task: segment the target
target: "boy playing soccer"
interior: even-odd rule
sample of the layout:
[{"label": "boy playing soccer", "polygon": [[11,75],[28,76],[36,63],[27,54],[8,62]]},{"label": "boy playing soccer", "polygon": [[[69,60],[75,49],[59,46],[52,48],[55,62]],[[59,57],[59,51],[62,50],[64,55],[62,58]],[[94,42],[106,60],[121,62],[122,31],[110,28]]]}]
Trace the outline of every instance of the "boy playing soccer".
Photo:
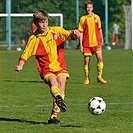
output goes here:
[{"label": "boy playing soccer", "polygon": [[36,60],[36,65],[40,75],[41,79],[43,79],[45,83],[49,85],[50,91],[54,99],[53,104],[53,108],[51,112],[51,116],[48,120],[49,125],[50,124],[57,124],[61,122],[57,119],[57,118],[59,111],[64,112],[66,111],[66,104],[64,100],[65,94],[65,85],[66,81],[69,77],[69,76],[64,58],[64,42],[68,40],[72,40],[77,38],[78,36],[79,38],[80,32],[77,30],[66,30],[60,27],[50,27],[48,26],[49,16],[47,12],[42,10],[37,10],[33,15],[34,24],[36,25],[37,29],[34,34],[30,36],[26,46],[20,58],[19,59],[18,65],[14,67],[14,70],[18,72],[22,70],[25,63],[26,63],[27,59],[31,57],[31,56],[35,56]]}]

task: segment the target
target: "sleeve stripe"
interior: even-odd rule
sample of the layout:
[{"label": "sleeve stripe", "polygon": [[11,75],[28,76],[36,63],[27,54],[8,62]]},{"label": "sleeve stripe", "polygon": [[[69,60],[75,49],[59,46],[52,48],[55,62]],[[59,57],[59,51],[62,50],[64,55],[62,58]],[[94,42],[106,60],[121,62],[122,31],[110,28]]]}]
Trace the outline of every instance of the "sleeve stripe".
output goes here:
[{"label": "sleeve stripe", "polygon": [[26,62],[26,60],[24,58],[20,57],[19,60],[24,62],[25,64]]}]

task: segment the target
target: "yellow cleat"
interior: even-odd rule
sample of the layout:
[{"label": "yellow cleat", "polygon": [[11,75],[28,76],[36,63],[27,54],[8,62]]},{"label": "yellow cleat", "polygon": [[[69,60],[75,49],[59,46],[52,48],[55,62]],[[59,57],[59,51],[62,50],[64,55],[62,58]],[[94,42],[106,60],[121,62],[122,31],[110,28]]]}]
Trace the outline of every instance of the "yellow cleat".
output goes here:
[{"label": "yellow cleat", "polygon": [[108,82],[106,81],[101,77],[98,77],[97,80],[98,84],[100,81],[101,83],[106,84]]},{"label": "yellow cleat", "polygon": [[87,78],[84,82],[84,84],[90,84],[89,78],[88,80]]}]

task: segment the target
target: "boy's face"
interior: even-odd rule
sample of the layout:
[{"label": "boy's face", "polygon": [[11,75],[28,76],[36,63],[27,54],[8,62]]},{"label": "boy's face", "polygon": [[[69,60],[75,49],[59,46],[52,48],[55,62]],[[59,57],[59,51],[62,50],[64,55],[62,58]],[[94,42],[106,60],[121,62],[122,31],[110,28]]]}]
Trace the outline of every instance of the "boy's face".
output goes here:
[{"label": "boy's face", "polygon": [[46,32],[48,25],[48,18],[44,20],[38,22],[37,27],[40,33],[42,34]]},{"label": "boy's face", "polygon": [[86,7],[86,10],[87,14],[91,14],[93,10],[93,5],[92,4],[88,4]]}]

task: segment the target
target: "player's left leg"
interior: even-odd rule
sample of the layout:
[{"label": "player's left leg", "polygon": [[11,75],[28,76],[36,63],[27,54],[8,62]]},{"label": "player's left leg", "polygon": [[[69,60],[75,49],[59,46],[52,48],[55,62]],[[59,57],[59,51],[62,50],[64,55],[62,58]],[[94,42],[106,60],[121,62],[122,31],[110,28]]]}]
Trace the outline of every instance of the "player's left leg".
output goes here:
[{"label": "player's left leg", "polygon": [[118,44],[118,34],[116,34],[116,40],[115,41],[117,46]]},{"label": "player's left leg", "polygon": [[96,52],[97,62],[98,62],[97,65],[98,76],[97,77],[97,82],[101,82],[101,83],[105,84],[108,82],[102,78],[103,68],[104,66],[102,56],[102,51],[98,51]]},{"label": "player's left leg", "polygon": [[112,37],[112,45],[115,45],[115,34],[113,32]]}]

